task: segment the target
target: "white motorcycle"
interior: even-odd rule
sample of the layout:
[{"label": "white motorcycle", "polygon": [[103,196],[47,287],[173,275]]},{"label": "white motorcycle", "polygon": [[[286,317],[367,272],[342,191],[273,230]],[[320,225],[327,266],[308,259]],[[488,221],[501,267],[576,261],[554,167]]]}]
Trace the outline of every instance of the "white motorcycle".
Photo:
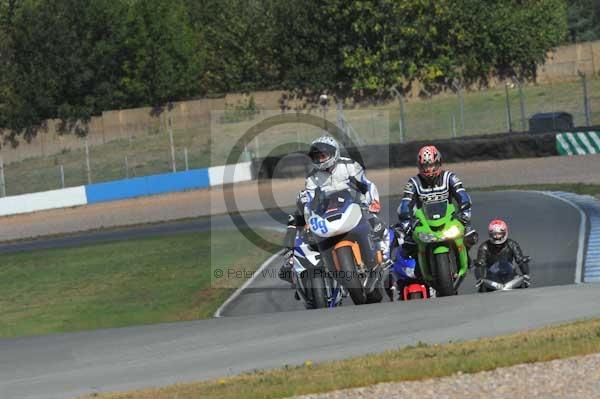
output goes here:
[{"label": "white motorcycle", "polygon": [[291,266],[291,277],[295,287],[296,293],[295,298],[303,301],[307,309],[329,308],[341,306],[344,295],[343,287],[334,279],[324,266],[321,255],[315,245],[310,244],[309,233],[304,231],[296,237],[295,244],[288,260]]},{"label": "white motorcycle", "polygon": [[367,218],[367,211],[360,201],[360,191],[349,188],[329,193],[318,190],[311,204],[305,208],[305,216],[310,230],[317,238],[322,246],[327,247],[333,274],[337,281],[347,289],[354,303],[358,305],[367,303],[382,302],[384,290],[384,282],[387,278],[389,272],[381,267],[383,263],[383,254],[376,247],[372,238],[372,228]]}]

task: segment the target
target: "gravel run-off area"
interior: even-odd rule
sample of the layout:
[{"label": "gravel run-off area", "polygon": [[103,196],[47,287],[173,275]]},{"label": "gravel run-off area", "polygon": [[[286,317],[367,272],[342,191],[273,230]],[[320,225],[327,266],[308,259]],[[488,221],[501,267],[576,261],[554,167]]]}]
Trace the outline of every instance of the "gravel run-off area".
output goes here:
[{"label": "gravel run-off area", "polygon": [[448,377],[433,379],[392,383],[384,383],[362,388],[340,390],[322,394],[300,396],[295,399],[344,399],[367,398],[397,399],[424,398],[453,399],[483,398],[490,399],[500,398],[559,399],[573,398],[582,399],[600,398],[600,354],[537,363],[524,364],[472,374],[456,374]]},{"label": "gravel run-off area", "polygon": [[[108,228],[226,213],[229,211],[224,202],[224,190],[220,188],[207,189],[104,203],[0,218],[0,241],[28,238],[56,234],[62,234],[101,228]],[[469,162],[445,165],[445,167],[454,171],[461,177],[466,187],[485,187],[501,185],[522,185],[538,183],[600,183],[600,154],[586,156],[556,157]],[[275,206],[285,206],[293,204],[298,191],[303,187],[304,179],[297,179],[250,182],[237,185],[232,189],[239,211],[245,211],[262,209]],[[396,169],[368,171],[368,177],[376,183],[381,195],[400,195],[408,178],[416,173],[416,167],[408,167]]]}]

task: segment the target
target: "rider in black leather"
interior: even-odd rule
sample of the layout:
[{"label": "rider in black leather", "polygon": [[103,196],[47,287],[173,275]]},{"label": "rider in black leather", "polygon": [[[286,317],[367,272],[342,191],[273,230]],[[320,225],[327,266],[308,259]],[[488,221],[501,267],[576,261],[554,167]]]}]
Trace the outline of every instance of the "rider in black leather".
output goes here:
[{"label": "rider in black leather", "polygon": [[419,169],[419,174],[410,178],[404,189],[404,194],[398,210],[400,228],[407,238],[410,237],[413,225],[413,207],[421,208],[424,203],[443,201],[456,202],[459,210],[457,217],[465,225],[465,245],[469,248],[476,244],[478,238],[476,230],[471,226],[471,200],[460,179],[453,172],[441,170],[442,159],[441,154],[435,146],[426,146],[420,149],[417,161]]},{"label": "rider in black leather", "polygon": [[504,221],[497,219],[490,222],[488,229],[490,238],[479,246],[477,259],[475,262],[475,275],[478,280],[485,278],[488,269],[494,264],[498,262],[505,262],[511,264],[516,263],[525,279],[525,287],[530,286],[529,267],[529,257],[524,256],[519,244],[515,241],[508,238],[508,226]]}]

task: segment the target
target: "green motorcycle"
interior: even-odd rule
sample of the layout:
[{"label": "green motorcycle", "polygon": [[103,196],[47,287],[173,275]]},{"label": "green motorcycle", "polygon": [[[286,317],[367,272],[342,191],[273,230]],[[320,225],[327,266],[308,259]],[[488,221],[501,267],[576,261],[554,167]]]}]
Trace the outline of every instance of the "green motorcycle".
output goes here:
[{"label": "green motorcycle", "polygon": [[447,201],[425,203],[422,208],[415,211],[415,217],[418,222],[413,231],[412,236],[418,247],[418,262],[421,278],[436,289],[438,296],[445,296],[456,295],[459,286],[468,271],[468,250],[463,241],[465,228],[463,224],[454,217],[455,211],[455,206]]}]

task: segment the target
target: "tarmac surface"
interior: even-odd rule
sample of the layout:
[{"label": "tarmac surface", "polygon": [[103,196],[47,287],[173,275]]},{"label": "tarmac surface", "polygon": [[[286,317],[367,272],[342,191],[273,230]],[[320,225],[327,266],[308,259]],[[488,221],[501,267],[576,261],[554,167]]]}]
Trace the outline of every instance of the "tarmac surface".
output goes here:
[{"label": "tarmac surface", "polygon": [[[258,279],[224,313],[233,317],[186,322],[33,337],[0,340],[0,398],[66,398],[98,392],[117,391],[225,376],[253,370],[299,364],[307,360],[320,361],[339,359],[411,345],[419,341],[437,343],[497,335],[586,318],[600,316],[600,286],[573,284],[580,218],[576,209],[561,201],[538,193],[513,191],[504,192],[474,193],[474,226],[481,231],[491,217],[504,217],[511,226],[511,236],[520,242],[525,252],[532,256],[531,272],[534,288],[489,294],[467,294],[473,280],[466,279],[459,296],[398,303],[385,303],[361,306],[347,306],[330,310],[293,310],[300,304],[292,299],[292,291],[276,278]],[[249,225],[277,228],[278,222],[261,212],[249,215]],[[197,225],[166,224],[163,228],[178,231],[182,229],[210,228],[211,223]],[[225,215],[212,220],[222,229],[232,225]],[[140,231],[136,234],[163,234],[160,226],[150,226],[154,230]],[[395,196],[385,207],[392,214],[399,199]]]}]

